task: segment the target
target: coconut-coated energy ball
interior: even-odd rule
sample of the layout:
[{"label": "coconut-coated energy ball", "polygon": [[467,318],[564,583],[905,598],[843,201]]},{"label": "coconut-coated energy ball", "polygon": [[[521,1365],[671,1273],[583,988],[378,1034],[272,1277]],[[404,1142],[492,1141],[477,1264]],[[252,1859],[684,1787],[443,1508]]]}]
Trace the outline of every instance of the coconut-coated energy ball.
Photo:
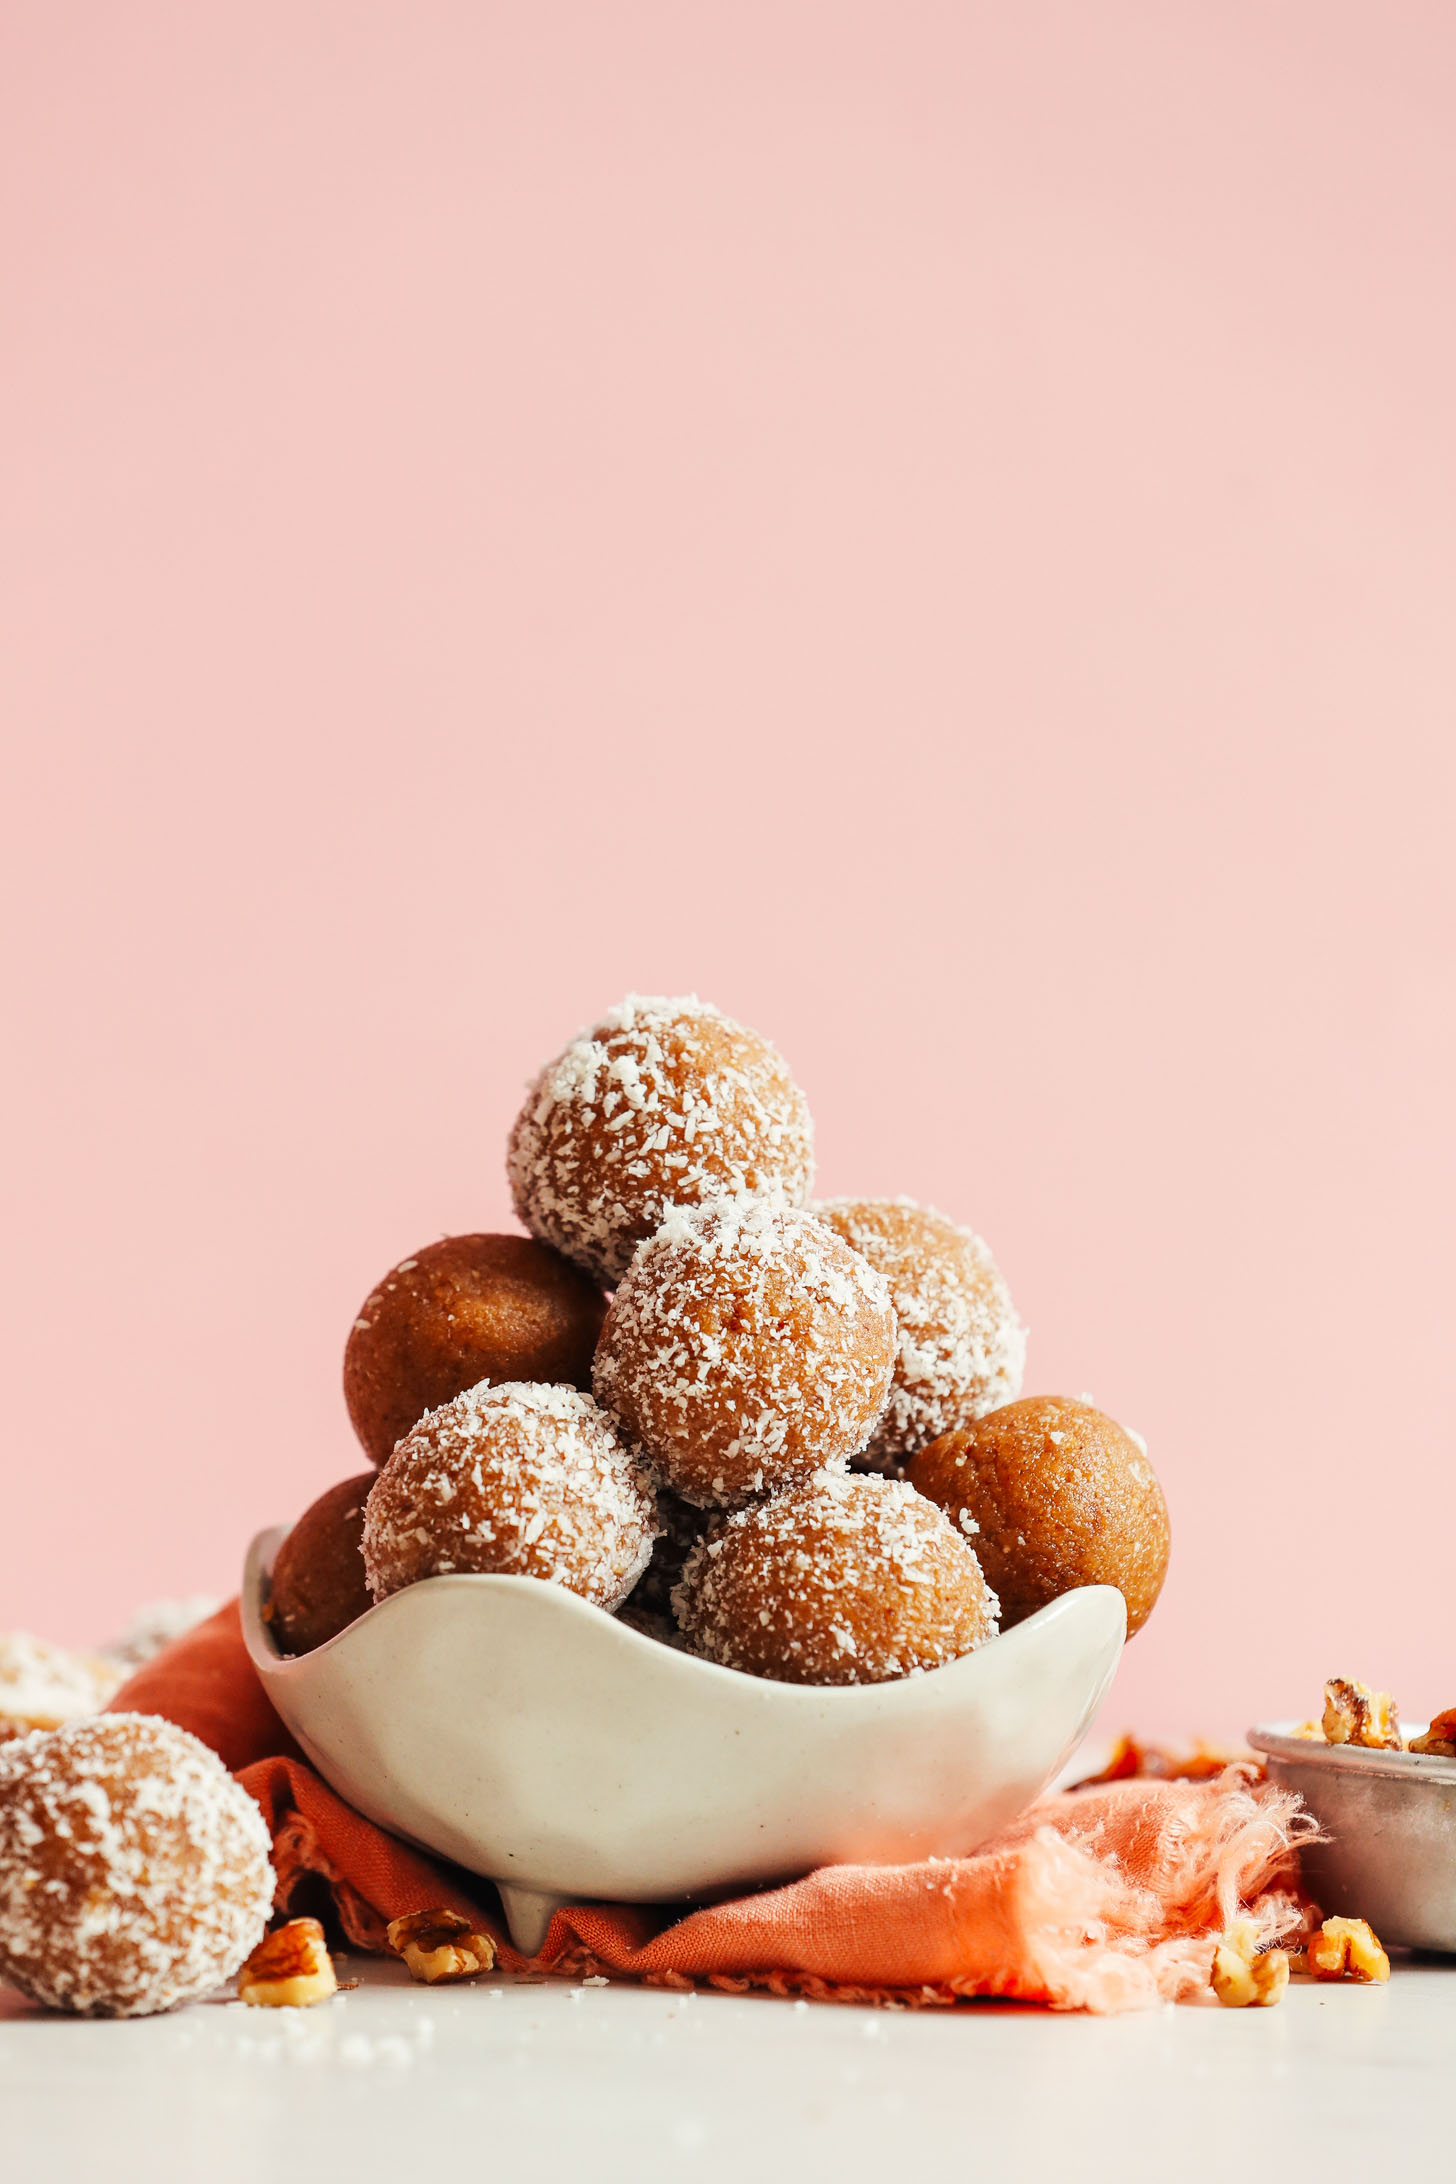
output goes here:
[{"label": "coconut-coated energy ball", "polygon": [[622,1277],[637,1246],[657,1230],[669,1209],[725,1195],[778,1195],[794,1205],[807,1200],[813,1179],[812,1126],[806,1101],[778,1052],[766,1039],[692,996],[665,998],[633,995],[578,1037],[537,1078],[510,1136],[508,1170],[516,1211],[530,1231],[609,1284]]},{"label": "coconut-coated energy ball", "polygon": [[1114,1585],[1125,1595],[1129,1636],[1147,1622],[1164,1580],[1170,1547],[1169,1517],[1162,1491],[1140,1440],[1087,1403],[1061,1397],[1031,1397],[1009,1404],[935,1442],[912,1460],[908,1475],[913,1484],[973,1536],[981,1564],[1002,1600],[1004,1623],[1012,1626],[1071,1588],[1094,1584]]},{"label": "coconut-coated energy ball", "polygon": [[555,1583],[610,1611],[619,1607],[647,1566],[657,1526],[653,1481],[623,1446],[591,1397],[566,1386],[537,1383],[480,1384],[428,1415],[401,1441],[367,1497],[363,1539],[366,1574],[376,1601],[430,1576],[459,1572],[528,1576]]},{"label": "coconut-coated energy ball", "polygon": [[132,1612],[120,1634],[103,1647],[105,1657],[116,1664],[128,1675],[147,1663],[201,1623],[213,1618],[225,1604],[215,1595],[197,1594],[146,1601]]},{"label": "coconut-coated energy ball", "polygon": [[730,1506],[806,1477],[824,1465],[841,1466],[866,1443],[884,1406],[893,1370],[897,1330],[885,1283],[870,1264],[811,1214],[768,1201],[718,1200],[698,1208],[676,1208],[634,1258],[612,1301],[597,1350],[593,1384],[598,1400],[677,1494],[700,1505]]},{"label": "coconut-coated energy ball", "polygon": [[824,1475],[720,1519],[688,1559],[673,1602],[691,1649],[727,1667],[779,1681],[819,1686],[885,1682],[943,1665],[996,1635],[998,1606],[972,1549],[939,1511],[906,1483],[872,1475]]},{"label": "coconut-coated energy ball", "polygon": [[143,2016],[195,2000],[232,1976],[262,1937],[275,1893],[268,1831],[259,1808],[201,1741],[157,1716],[110,1712],[0,1745],[0,1975],[43,2005],[93,2016]]},{"label": "coconut-coated energy ball", "polygon": [[971,1231],[905,1197],[892,1200],[831,1200],[812,1209],[886,1278],[899,1327],[898,1349],[889,1403],[862,1460],[864,1467],[894,1472],[913,1453],[952,1428],[966,1424],[1020,1394],[1027,1338],[1005,1283],[985,1243]]},{"label": "coconut-coated energy ball", "polygon": [[483,1380],[559,1382],[589,1388],[592,1357],[606,1302],[598,1287],[557,1253],[535,1239],[509,1234],[472,1234],[438,1240],[403,1261],[379,1282],[356,1316],[346,1347],[343,1385],[351,1419],[370,1461],[382,1466],[397,1442],[423,1415]]},{"label": "coconut-coated energy ball", "polygon": [[365,1504],[378,1475],[371,1472],[337,1483],[308,1508],[279,1547],[272,1572],[269,1620],[281,1650],[295,1655],[310,1652],[350,1625],[373,1605],[363,1563],[362,1538]]},{"label": "coconut-coated energy ball", "polygon": [[116,1661],[102,1656],[75,1652],[22,1632],[0,1633],[0,1742],[40,1729],[54,1730],[68,1721],[101,1711],[126,1678],[127,1670]]}]

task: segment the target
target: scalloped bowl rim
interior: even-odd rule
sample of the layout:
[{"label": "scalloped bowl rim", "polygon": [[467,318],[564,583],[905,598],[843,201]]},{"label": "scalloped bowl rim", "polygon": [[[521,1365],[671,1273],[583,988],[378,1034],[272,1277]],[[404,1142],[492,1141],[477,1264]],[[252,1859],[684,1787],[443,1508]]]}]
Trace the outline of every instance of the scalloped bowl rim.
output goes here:
[{"label": "scalloped bowl rim", "polygon": [[270,1678],[347,1651],[367,1624],[376,1627],[405,1601],[429,1598],[451,1593],[523,1594],[538,1600],[545,1594],[563,1615],[592,1625],[604,1634],[609,1628],[628,1652],[651,1662],[656,1673],[678,1673],[688,1681],[776,1695],[775,1701],[817,1711],[826,1703],[840,1707],[884,1701],[887,1694],[916,1693],[964,1676],[991,1649],[1036,1640],[1068,1614],[1066,1603],[1092,1596],[1122,1598],[1116,1587],[1101,1585],[1070,1588],[1046,1606],[955,1659],[936,1668],[893,1679],[849,1685],[796,1684],[758,1676],[688,1653],[650,1636],[565,1587],[527,1576],[458,1572],[419,1580],[378,1602],[333,1637],[303,1654],[281,1653],[258,1610],[260,1583],[290,1526],[278,1526],[258,1533],[249,1547],[243,1593],[243,1628],[250,1655]]}]

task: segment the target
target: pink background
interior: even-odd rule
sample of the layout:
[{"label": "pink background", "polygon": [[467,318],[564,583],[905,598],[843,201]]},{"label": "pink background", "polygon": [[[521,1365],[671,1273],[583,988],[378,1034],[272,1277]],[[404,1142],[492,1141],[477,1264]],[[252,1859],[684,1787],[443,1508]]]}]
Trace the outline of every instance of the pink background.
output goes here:
[{"label": "pink background", "polygon": [[359,1465],[337,1386],[344,1332],[376,1275],[434,1233],[508,1223],[501,1149],[526,1076],[623,990],[698,990],[778,1038],[815,1105],[825,1191],[919,1194],[986,1233],[1032,1326],[1030,1390],[1087,1390],[1146,1435],[1175,1512],[1175,1566],[1162,1608],[1121,1672],[1115,1720],[1220,1732],[1309,1705],[1331,1671],[1394,1683],[1411,1713],[1452,1700],[1452,761],[1456,647],[1456,26],[1442,5],[905,4],[96,4],[9,0],[0,18],[5,786],[5,1517],[0,1529],[0,1625],[99,1639],[145,1596],[233,1585],[247,1537]]}]

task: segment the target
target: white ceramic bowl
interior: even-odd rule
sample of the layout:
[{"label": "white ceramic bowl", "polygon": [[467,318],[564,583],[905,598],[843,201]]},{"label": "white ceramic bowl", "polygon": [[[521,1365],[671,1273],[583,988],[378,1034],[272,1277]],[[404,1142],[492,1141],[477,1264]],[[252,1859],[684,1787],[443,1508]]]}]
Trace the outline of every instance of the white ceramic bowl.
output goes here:
[{"label": "white ceramic bowl", "polygon": [[530,1578],[442,1575],[396,1593],[312,1654],[281,1657],[260,1612],[283,1528],[260,1535],[249,1552],[242,1619],[248,1649],[273,1704],[319,1772],[352,1805],[387,1829],[498,1883],[517,1947],[536,1949],[557,1903],[571,1899],[662,1901],[703,1898],[832,1863],[909,1861],[968,1853],[1026,1806],[1067,1761],[1110,1684],[1126,1630],[1123,1596],[1108,1586],[1077,1589],[971,1655],[919,1678],[831,1690],[768,1682],[700,1660],[648,1638],[565,1590]]}]

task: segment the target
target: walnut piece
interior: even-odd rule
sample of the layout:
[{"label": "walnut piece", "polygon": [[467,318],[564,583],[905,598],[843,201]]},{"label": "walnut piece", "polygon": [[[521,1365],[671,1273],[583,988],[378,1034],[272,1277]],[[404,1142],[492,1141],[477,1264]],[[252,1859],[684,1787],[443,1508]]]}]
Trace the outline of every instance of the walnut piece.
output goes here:
[{"label": "walnut piece", "polygon": [[1309,1973],[1320,1980],[1346,1977],[1363,1982],[1383,1982],[1389,1980],[1389,1959],[1367,1922],[1363,1920],[1332,1917],[1325,1920],[1320,1931],[1310,1936],[1306,1946],[1306,1960]]},{"label": "walnut piece", "polygon": [[468,1920],[453,1911],[442,1907],[398,1918],[387,1925],[386,1938],[389,1948],[403,1959],[413,1979],[430,1984],[469,1978],[492,1969],[496,1960],[495,1946],[489,1936],[472,1930]]},{"label": "walnut piece", "polygon": [[1336,1678],[1326,1682],[1322,1724],[1325,1741],[1331,1745],[1352,1745],[1381,1749],[1403,1750],[1396,1705],[1391,1693],[1375,1691],[1353,1680]]},{"label": "walnut piece", "polygon": [[337,1980],[322,1928],[316,1918],[296,1918],[264,1937],[246,1961],[238,1975],[237,1990],[241,2000],[250,2005],[268,2007],[307,2007],[336,1993]]},{"label": "walnut piece", "polygon": [[1178,1751],[1142,1742],[1129,1733],[1123,1733],[1104,1767],[1098,1773],[1078,1779],[1071,1787],[1082,1789],[1129,1779],[1203,1780],[1215,1778],[1231,1764],[1254,1760],[1254,1755],[1245,1747],[1223,1747],[1198,1739],[1190,1751]]},{"label": "walnut piece", "polygon": [[1212,1989],[1223,2007],[1270,2007],[1281,2001],[1289,1982],[1289,1958],[1280,1948],[1259,1952],[1257,1944],[1257,1927],[1251,1919],[1235,1919],[1215,1947],[1211,1976]]},{"label": "walnut piece", "polygon": [[1456,1757],[1456,1706],[1442,1712],[1433,1719],[1424,1735],[1411,1739],[1407,1747],[1410,1752],[1449,1757]]}]

